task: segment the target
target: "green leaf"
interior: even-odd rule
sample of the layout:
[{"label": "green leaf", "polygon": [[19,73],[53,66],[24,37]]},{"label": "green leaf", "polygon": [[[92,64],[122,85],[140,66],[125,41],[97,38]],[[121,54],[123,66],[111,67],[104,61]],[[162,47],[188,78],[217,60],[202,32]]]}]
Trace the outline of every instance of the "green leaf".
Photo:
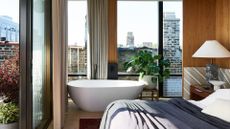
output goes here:
[{"label": "green leaf", "polygon": [[[170,65],[171,64],[169,60],[166,60],[162,58],[162,55],[153,55],[151,51],[143,50],[145,51],[138,51],[136,55],[130,58],[131,60],[128,61],[124,63],[124,67],[127,69],[130,67],[132,67],[135,72],[140,73],[140,77],[142,77],[145,75],[149,75],[158,76],[159,78],[159,82],[162,82],[164,78],[165,78],[169,77],[170,73],[169,69]],[[161,70],[162,72],[162,73],[160,72]],[[162,70],[160,69],[163,68]]]},{"label": "green leaf", "polygon": [[11,102],[7,103],[2,103],[4,102],[0,103],[0,123],[5,124],[14,122],[18,121],[19,117],[19,110],[18,106],[14,103]]}]

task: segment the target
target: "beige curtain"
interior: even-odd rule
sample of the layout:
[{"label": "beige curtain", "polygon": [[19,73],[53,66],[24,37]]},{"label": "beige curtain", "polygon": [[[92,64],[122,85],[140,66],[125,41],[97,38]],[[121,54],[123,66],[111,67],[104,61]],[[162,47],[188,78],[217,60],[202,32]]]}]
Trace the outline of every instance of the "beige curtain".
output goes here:
[{"label": "beige curtain", "polygon": [[66,82],[67,76],[66,71],[67,67],[66,66],[66,62],[67,42],[66,34],[67,32],[67,1],[65,0],[52,0],[52,29],[53,49],[53,79],[52,77],[53,85],[53,128],[56,129],[62,129],[64,126],[64,117],[66,102],[65,104],[66,90]]},{"label": "beige curtain", "polygon": [[88,74],[88,78],[93,79],[107,79],[108,55],[108,0],[88,0],[88,10],[89,38],[89,42],[87,46],[88,51],[87,56],[88,54],[88,70],[87,68]]}]

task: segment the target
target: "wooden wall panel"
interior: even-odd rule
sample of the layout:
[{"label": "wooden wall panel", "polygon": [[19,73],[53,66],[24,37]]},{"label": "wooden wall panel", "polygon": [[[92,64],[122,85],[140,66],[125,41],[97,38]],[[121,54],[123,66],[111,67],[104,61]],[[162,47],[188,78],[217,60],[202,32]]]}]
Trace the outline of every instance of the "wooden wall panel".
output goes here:
[{"label": "wooden wall panel", "polygon": [[209,59],[200,59],[192,58],[192,56],[199,47],[203,44],[205,40],[211,39],[215,39],[215,35],[216,25],[215,27],[216,21],[215,23],[216,15],[215,17],[216,11],[216,0],[183,0],[183,67],[202,67],[206,65],[207,63],[211,63]]},{"label": "wooden wall panel", "polygon": [[[229,40],[230,34],[229,30],[230,26],[230,18],[229,14],[230,10],[230,1],[228,0],[217,0],[216,3],[216,39],[225,47],[229,50],[230,50],[230,38]],[[230,64],[229,66],[230,59],[215,59],[215,64],[218,64],[220,67],[225,68],[229,68]]]},{"label": "wooden wall panel", "polygon": [[109,14],[108,18],[109,24],[109,33],[108,31],[109,39],[109,48],[108,59],[109,63],[117,63],[118,58],[117,55],[117,0],[110,0],[108,1],[109,7]]}]

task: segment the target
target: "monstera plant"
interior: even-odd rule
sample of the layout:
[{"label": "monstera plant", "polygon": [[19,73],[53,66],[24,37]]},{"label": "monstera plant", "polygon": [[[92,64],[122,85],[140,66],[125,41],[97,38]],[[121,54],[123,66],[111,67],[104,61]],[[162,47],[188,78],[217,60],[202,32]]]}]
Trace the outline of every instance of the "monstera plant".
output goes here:
[{"label": "monstera plant", "polygon": [[146,50],[144,51],[140,51],[127,62],[125,62],[124,66],[127,70],[137,72],[135,73],[139,73],[139,81],[140,81],[144,82],[148,89],[149,88],[157,88],[158,81],[162,82],[165,78],[168,78],[170,74],[170,69],[169,71],[170,64],[169,60],[165,59],[163,59],[161,55],[153,55],[152,52]]}]

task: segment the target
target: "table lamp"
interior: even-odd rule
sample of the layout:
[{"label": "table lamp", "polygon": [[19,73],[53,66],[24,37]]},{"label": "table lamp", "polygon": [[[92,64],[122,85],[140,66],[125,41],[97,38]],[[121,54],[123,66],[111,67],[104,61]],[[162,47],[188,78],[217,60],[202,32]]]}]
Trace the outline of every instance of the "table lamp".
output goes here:
[{"label": "table lamp", "polygon": [[211,64],[207,64],[206,67],[206,74],[205,76],[207,81],[209,82],[211,80],[218,80],[218,66],[215,64],[213,64],[213,59],[216,58],[230,58],[230,52],[224,47],[216,40],[206,40],[201,47],[194,53],[192,57],[195,58],[207,58],[211,59]]}]

